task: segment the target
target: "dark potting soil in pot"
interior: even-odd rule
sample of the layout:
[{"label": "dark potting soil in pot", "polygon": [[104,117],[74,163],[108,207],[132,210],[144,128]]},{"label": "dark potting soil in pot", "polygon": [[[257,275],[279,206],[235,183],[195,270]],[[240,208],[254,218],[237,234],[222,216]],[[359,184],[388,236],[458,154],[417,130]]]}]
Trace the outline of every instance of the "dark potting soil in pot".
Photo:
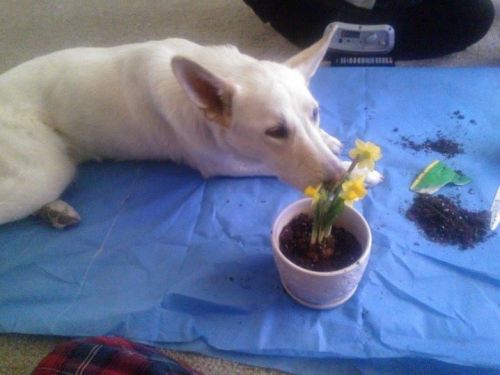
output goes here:
[{"label": "dark potting soil in pot", "polygon": [[433,196],[426,194],[417,194],[414,199],[412,204],[406,213],[406,217],[415,222],[431,241],[449,244],[458,246],[463,249],[471,248],[478,243],[482,242],[488,237],[489,229],[489,215],[487,211],[471,212],[459,206],[450,199],[442,195]]},{"label": "dark potting soil in pot", "polygon": [[333,227],[331,236],[327,237],[321,245],[311,245],[310,242],[312,230],[312,218],[308,215],[304,214],[300,214],[284,227],[280,235],[279,240],[280,248],[283,254],[291,261],[301,267],[309,270],[327,272],[342,269],[356,262],[362,256],[362,247],[355,237],[349,232],[339,227]]}]

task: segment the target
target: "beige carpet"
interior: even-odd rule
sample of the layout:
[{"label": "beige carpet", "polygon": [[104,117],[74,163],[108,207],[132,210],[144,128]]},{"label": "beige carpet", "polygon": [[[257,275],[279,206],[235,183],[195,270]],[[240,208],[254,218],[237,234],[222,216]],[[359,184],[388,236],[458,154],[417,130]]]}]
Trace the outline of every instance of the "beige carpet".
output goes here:
[{"label": "beige carpet", "polygon": [[[203,44],[235,44],[244,52],[261,58],[283,60],[298,50],[259,19],[239,0],[150,0],[146,1],[126,0],[3,0],[0,15],[0,72],[38,55],[65,48],[79,46],[105,46],[171,37],[184,37]],[[57,343],[63,340],[59,338],[12,335],[2,335],[0,339],[0,375],[28,374],[42,357]],[[494,27],[483,40],[463,52],[440,59],[400,63],[406,66],[500,66],[500,22],[497,16]],[[176,354],[207,374],[278,374],[278,372],[256,369],[216,359],[193,355]],[[495,0],[498,15],[500,12],[500,0]]]}]

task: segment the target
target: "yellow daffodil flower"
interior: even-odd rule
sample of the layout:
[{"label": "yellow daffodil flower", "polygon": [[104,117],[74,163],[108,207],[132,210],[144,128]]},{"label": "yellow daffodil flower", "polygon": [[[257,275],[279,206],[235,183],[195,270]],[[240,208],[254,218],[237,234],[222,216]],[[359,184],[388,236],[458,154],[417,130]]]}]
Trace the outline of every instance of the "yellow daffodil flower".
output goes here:
[{"label": "yellow daffodil flower", "polygon": [[322,185],[320,184],[315,187],[311,186],[309,186],[304,190],[304,194],[309,197],[313,199],[313,203],[317,202],[318,199],[319,201],[320,195],[320,190]]},{"label": "yellow daffodil flower", "polygon": [[360,167],[365,167],[373,171],[375,165],[375,161],[379,160],[381,157],[381,152],[380,148],[376,145],[370,142],[364,142],[358,139],[357,138],[356,142],[356,147],[350,150],[349,155],[353,160],[357,160]]},{"label": "yellow daffodil flower", "polygon": [[345,181],[342,185],[342,189],[339,195],[344,201],[347,205],[351,205],[355,201],[361,199],[365,196],[367,192],[364,183],[364,177],[359,177],[354,179]]}]

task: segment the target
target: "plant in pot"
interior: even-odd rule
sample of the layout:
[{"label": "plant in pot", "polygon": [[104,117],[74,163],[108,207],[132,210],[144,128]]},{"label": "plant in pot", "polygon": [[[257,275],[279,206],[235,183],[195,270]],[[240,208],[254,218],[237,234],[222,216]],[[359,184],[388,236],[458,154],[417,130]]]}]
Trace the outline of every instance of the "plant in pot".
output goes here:
[{"label": "plant in pot", "polygon": [[371,249],[371,231],[364,217],[352,207],[353,203],[366,195],[365,179],[367,174],[374,170],[375,163],[381,156],[380,148],[372,143],[356,140],[356,147],[349,152],[352,161],[343,178],[336,182],[324,182],[316,187],[308,187],[304,192],[309,197],[298,201],[285,208],[274,222],[272,233],[273,256],[276,262],[282,283],[288,294],[300,303],[311,308],[326,309],[334,307],[347,301],[354,293],[366,267]]}]

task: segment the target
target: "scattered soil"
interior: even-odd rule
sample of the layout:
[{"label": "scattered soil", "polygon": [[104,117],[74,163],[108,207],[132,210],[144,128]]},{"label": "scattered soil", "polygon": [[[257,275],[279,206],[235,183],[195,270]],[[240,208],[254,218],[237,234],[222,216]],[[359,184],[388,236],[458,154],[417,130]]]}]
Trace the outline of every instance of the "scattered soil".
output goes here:
[{"label": "scattered soil", "polygon": [[461,120],[465,119],[464,113],[463,115],[460,111],[461,110],[457,110],[452,113],[451,118],[455,118]]},{"label": "scattered soil", "polygon": [[279,242],[282,253],[291,261],[301,267],[315,271],[332,271],[344,268],[356,262],[362,256],[362,250],[361,246],[355,237],[350,232],[338,227],[333,226],[331,236],[327,237],[322,244],[311,246],[310,241],[312,230],[312,218],[308,215],[304,214],[300,214],[291,221],[288,225],[284,227],[280,235]]},{"label": "scattered soil", "polygon": [[438,132],[437,139],[425,139],[422,143],[418,143],[409,138],[405,136],[401,136],[401,140],[400,144],[405,148],[408,148],[418,152],[422,151],[427,152],[436,152],[441,154],[449,158],[453,157],[459,154],[463,153],[463,146],[460,144],[450,139],[444,137],[441,132]]},{"label": "scattered soil", "polygon": [[406,213],[406,217],[415,222],[431,241],[459,246],[462,249],[472,248],[478,243],[482,242],[488,237],[489,231],[489,215],[487,211],[471,212],[459,206],[449,198],[441,195],[434,196],[426,194],[417,194],[414,199],[412,204]]}]

